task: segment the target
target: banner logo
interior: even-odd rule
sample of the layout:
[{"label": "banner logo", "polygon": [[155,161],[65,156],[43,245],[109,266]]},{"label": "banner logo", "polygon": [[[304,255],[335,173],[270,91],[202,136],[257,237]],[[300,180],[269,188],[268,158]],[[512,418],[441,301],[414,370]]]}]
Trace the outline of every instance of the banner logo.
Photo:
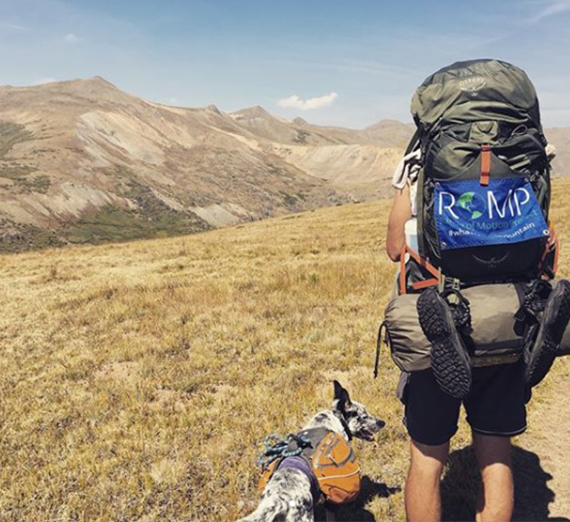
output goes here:
[{"label": "banner logo", "polygon": [[539,204],[531,186],[521,178],[491,180],[490,186],[481,186],[478,180],[467,180],[451,182],[440,182],[435,190],[434,212],[440,245],[443,250],[448,249],[512,243],[548,235],[548,229]]}]

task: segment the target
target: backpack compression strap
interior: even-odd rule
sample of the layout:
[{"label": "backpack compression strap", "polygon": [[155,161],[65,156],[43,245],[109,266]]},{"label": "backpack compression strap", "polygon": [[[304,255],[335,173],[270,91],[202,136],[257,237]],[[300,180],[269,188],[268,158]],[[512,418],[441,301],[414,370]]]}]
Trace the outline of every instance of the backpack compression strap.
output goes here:
[{"label": "backpack compression strap", "polygon": [[483,186],[488,186],[490,181],[491,161],[491,145],[486,144],[481,146],[481,155],[480,153],[481,162],[480,185]]},{"label": "backpack compression strap", "polygon": [[400,272],[399,276],[400,290],[400,294],[402,295],[406,294],[406,272],[405,259],[406,253],[419,264],[418,265],[428,271],[433,277],[433,278],[412,283],[412,288],[415,290],[420,290],[429,287],[438,285],[441,279],[442,275],[440,271],[406,244],[404,244],[400,256]]}]

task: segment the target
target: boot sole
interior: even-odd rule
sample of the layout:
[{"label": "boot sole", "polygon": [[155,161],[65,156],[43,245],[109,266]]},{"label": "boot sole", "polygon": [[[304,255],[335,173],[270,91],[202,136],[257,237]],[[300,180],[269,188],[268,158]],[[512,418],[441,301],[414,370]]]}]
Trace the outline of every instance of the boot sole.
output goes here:
[{"label": "boot sole", "polygon": [[543,318],[536,339],[533,344],[534,350],[526,353],[527,365],[525,375],[525,380],[528,386],[533,387],[543,380],[553,364],[565,330],[570,319],[570,283],[565,280],[561,280],[552,291],[546,303]]},{"label": "boot sole", "polygon": [[461,399],[467,396],[471,387],[471,363],[465,347],[456,329],[451,312],[445,301],[439,295],[436,291],[430,289],[423,292],[418,299],[417,306],[419,321],[425,335],[432,345],[430,356],[432,370],[440,388],[450,396]]}]

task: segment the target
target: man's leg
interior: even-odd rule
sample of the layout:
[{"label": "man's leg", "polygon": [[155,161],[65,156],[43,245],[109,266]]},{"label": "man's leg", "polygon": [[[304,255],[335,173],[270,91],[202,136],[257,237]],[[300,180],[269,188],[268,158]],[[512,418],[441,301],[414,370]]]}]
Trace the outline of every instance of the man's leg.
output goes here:
[{"label": "man's leg", "polygon": [[511,467],[511,437],[523,433],[526,428],[524,361],[514,363],[478,368],[474,369],[474,391],[465,402],[467,420],[473,430],[473,448],[480,468],[483,481],[483,487],[477,510],[477,521],[509,521],[512,515],[514,491]]},{"label": "man's leg", "polygon": [[431,370],[410,373],[408,381],[402,393],[405,405],[405,424],[411,440],[411,458],[405,493],[406,512],[408,521],[439,521],[441,517],[440,478],[449,453],[449,441],[456,432],[460,406],[460,401],[444,393],[439,387]]},{"label": "man's leg", "polygon": [[483,435],[473,431],[473,449],[478,462],[482,478],[482,488],[478,503],[476,521],[481,522],[505,522],[511,520],[514,502],[514,487],[511,466],[511,439],[506,437]]},{"label": "man's leg", "polygon": [[441,518],[440,478],[449,453],[449,442],[439,445],[427,445],[411,440],[411,460],[405,490],[405,497],[406,513],[408,522],[439,522]]}]

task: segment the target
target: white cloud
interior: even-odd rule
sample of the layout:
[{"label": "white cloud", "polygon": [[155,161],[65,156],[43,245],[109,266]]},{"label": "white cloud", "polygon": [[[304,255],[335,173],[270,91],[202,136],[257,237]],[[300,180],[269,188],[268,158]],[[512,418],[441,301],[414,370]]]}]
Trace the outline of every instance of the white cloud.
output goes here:
[{"label": "white cloud", "polygon": [[304,100],[297,95],[293,95],[289,97],[277,101],[277,105],[284,108],[294,108],[302,110],[310,110],[317,109],[329,106],[333,103],[338,96],[334,91],[330,93],[319,97],[315,97]]},{"label": "white cloud", "polygon": [[81,40],[80,39],[76,34],[72,33],[69,33],[64,36],[64,41],[67,43],[74,44],[72,43],[76,43]]},{"label": "white cloud", "polygon": [[542,20],[549,17],[565,12],[570,11],[570,0],[558,0],[537,4],[542,6],[541,10],[527,21],[532,24],[537,23]]}]

